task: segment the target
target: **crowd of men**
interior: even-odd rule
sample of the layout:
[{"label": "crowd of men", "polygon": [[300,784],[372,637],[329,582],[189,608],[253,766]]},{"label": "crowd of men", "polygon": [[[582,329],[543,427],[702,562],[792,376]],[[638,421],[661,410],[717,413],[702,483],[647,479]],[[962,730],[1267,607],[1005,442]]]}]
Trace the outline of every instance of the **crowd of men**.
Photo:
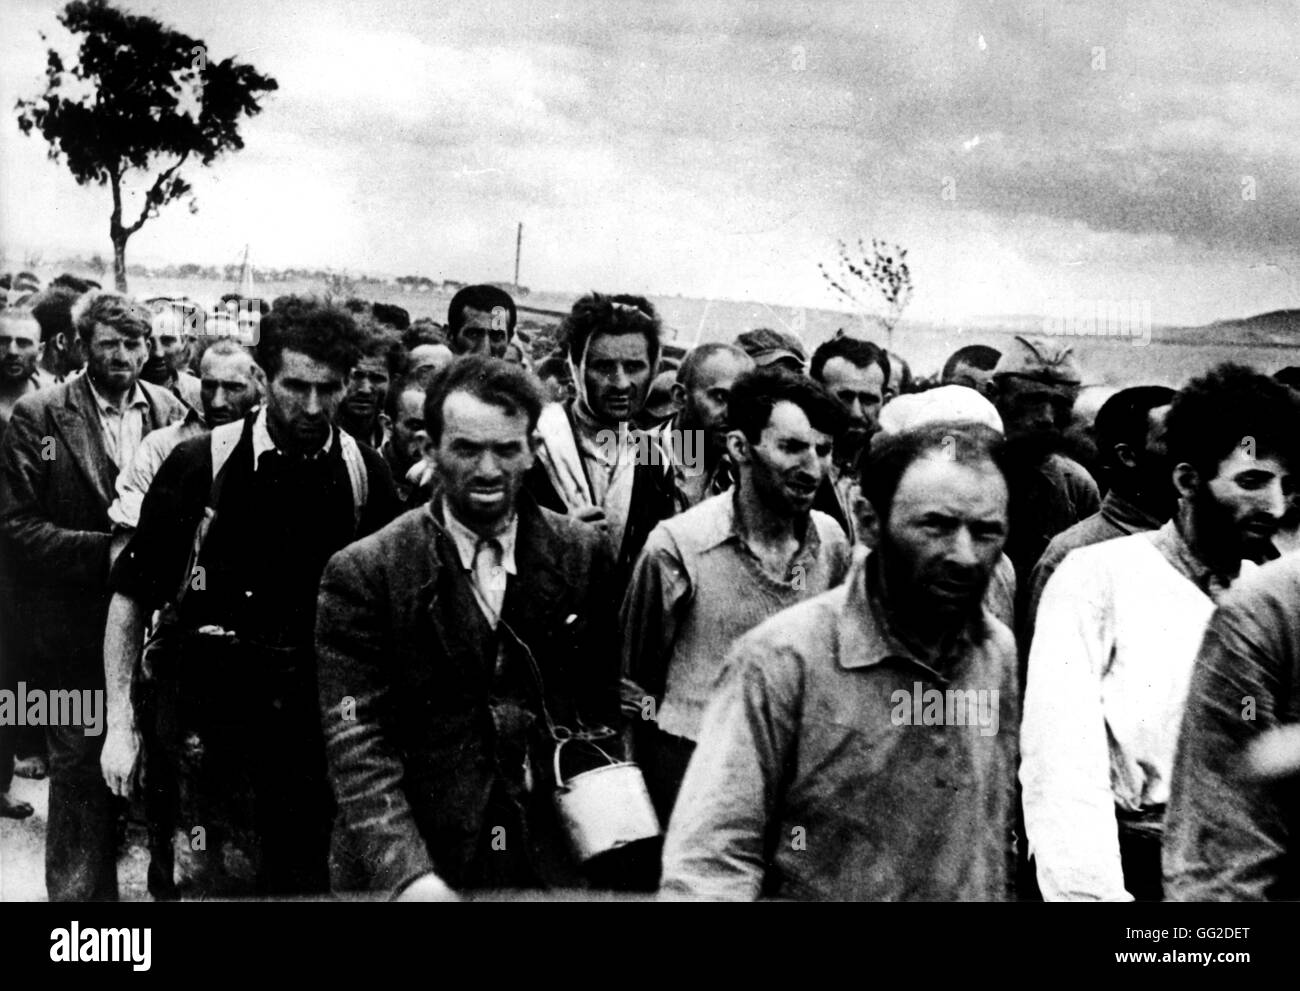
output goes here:
[{"label": "crowd of men", "polygon": [[[68,721],[36,729],[0,719],[0,815],[24,819],[33,807],[9,794],[13,774],[51,778],[44,867],[51,901],[116,900],[124,819],[146,824],[153,897],[308,896],[355,890],[417,900],[485,889],[616,889],[673,898],[1162,900],[1300,898],[1300,495],[1300,396],[1279,376],[1225,363],[1174,389],[1144,384],[1092,393],[1072,349],[1033,335],[958,349],[933,382],[917,382],[903,357],[842,331],[809,354],[793,335],[761,328],[669,358],[657,310],[643,296],[590,293],[573,303],[550,353],[534,354],[508,292],[483,284],[458,291],[441,326],[392,306],[285,296],[268,305],[231,297],[212,315],[176,299],[139,300],[67,279],[0,311],[0,614],[6,691],[103,694],[104,733]],[[651,829],[595,852],[557,795],[586,772],[631,759],[642,776]],[[633,800],[594,809],[603,826],[628,817]]]}]

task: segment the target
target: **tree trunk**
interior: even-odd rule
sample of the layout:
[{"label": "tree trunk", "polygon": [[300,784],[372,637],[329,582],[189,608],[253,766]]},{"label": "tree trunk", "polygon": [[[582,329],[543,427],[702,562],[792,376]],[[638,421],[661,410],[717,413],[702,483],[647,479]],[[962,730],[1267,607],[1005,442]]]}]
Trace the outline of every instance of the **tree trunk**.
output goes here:
[{"label": "tree trunk", "polygon": [[125,257],[126,238],[123,234],[113,237],[114,259],[114,277],[117,291],[124,294],[128,292]]},{"label": "tree trunk", "polygon": [[122,213],[122,203],[120,181],[120,174],[113,169],[110,173],[110,183],[112,195],[113,208],[110,220],[110,237],[114,250],[114,273],[116,289],[119,293],[128,293],[125,260],[125,249],[129,233],[124,227],[121,221]]}]

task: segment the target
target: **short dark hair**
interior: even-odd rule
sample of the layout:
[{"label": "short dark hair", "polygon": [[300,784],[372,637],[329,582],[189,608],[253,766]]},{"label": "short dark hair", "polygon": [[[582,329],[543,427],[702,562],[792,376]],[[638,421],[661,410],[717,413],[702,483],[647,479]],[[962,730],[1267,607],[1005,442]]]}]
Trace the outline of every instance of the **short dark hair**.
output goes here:
[{"label": "short dark hair", "polygon": [[1001,357],[1001,352],[991,346],[979,344],[972,344],[960,348],[951,355],[944,363],[941,374],[941,381],[946,382],[954,372],[958,364],[965,364],[970,365],[981,371],[992,371]]},{"label": "short dark hair", "polygon": [[51,280],[49,288],[65,288],[78,295],[101,287],[100,283],[73,275],[69,273],[63,273]]},{"label": "short dark hair", "polygon": [[[909,394],[912,390],[913,378],[909,364],[902,356],[895,353],[886,352],[889,363],[889,373],[886,378],[885,386],[890,389],[897,395]],[[897,382],[893,381],[896,376]]]},{"label": "short dark hair", "polygon": [[497,306],[505,307],[508,312],[508,335],[512,335],[516,326],[517,316],[516,304],[510,295],[499,287],[485,284],[466,286],[455,294],[450,302],[448,310],[447,331],[453,337],[460,331],[464,323],[464,312],[467,307],[487,313]]},{"label": "short dark hair", "polygon": [[793,403],[803,411],[813,428],[838,440],[848,426],[848,414],[841,403],[820,384],[806,377],[778,367],[767,366],[747,372],[737,378],[730,393],[727,420],[731,429],[740,430],[751,443],[758,443],[776,405],[785,401]]},{"label": "short dark hair", "polygon": [[509,416],[523,411],[527,417],[530,434],[536,427],[544,401],[539,382],[523,368],[500,359],[479,355],[469,355],[456,358],[429,382],[424,408],[425,428],[433,444],[439,444],[443,425],[443,407],[450,394],[463,391],[484,402],[502,408]]},{"label": "short dark hair", "polygon": [[48,342],[61,332],[70,344],[75,334],[72,318],[72,309],[80,295],[79,291],[62,286],[51,285],[51,287],[39,294],[32,304],[31,310],[40,327],[40,334],[42,343]]},{"label": "short dark hair", "polygon": [[365,335],[358,360],[365,358],[383,358],[391,381],[395,382],[406,374],[410,363],[409,355],[396,334],[373,324],[368,325],[362,324]]},{"label": "short dark hair", "polygon": [[325,363],[345,376],[355,366],[363,350],[365,335],[349,312],[335,304],[307,296],[283,296],[276,299],[270,313],[262,318],[256,356],[270,382],[276,378],[281,368],[283,351],[290,350],[304,354],[313,360]]},{"label": "short dark hair", "polygon": [[152,315],[148,308],[129,297],[119,293],[100,290],[92,290],[79,297],[71,312],[71,320],[80,339],[88,346],[93,339],[96,326],[102,324],[133,337],[140,336],[148,338],[152,336]]},{"label": "short dark hair", "polygon": [[1169,404],[1176,394],[1174,390],[1164,386],[1146,385],[1122,389],[1103,403],[1096,416],[1093,432],[1101,463],[1114,468],[1114,447],[1122,442],[1140,450],[1144,448],[1149,426],[1149,411]]},{"label": "short dark hair", "polygon": [[1273,374],[1273,378],[1277,381],[1293,389],[1300,390],[1300,366],[1287,366],[1277,371]]},{"label": "short dark hair", "polygon": [[571,372],[567,361],[560,357],[550,356],[539,363],[535,370],[536,378],[541,379],[552,377],[567,381],[571,379]]},{"label": "short dark hair", "polygon": [[1166,422],[1166,446],[1171,465],[1186,464],[1192,465],[1204,483],[1217,476],[1219,465],[1248,438],[1252,439],[1257,457],[1267,453],[1281,457],[1290,465],[1300,467],[1295,456],[1300,437],[1300,403],[1288,387],[1249,367],[1233,363],[1223,363],[1189,382],[1175,395]]},{"label": "short dark hair", "polygon": [[604,334],[615,335],[638,333],[645,337],[650,366],[656,366],[662,347],[661,337],[662,324],[652,303],[643,297],[625,294],[609,295],[593,292],[579,298],[561,324],[558,339],[570,359],[575,365],[579,364],[591,338]]},{"label": "short dark hair", "polygon": [[409,311],[399,306],[376,301],[371,306],[371,314],[376,321],[398,331],[403,331],[410,327],[411,321]]},{"label": "short dark hair", "polygon": [[272,308],[264,298],[256,297],[248,297],[236,292],[229,292],[222,295],[220,299],[221,308],[226,310],[225,304],[234,302],[236,311],[249,312],[256,309],[261,316],[266,316]]},{"label": "short dark hair", "polygon": [[401,395],[409,391],[415,391],[427,396],[428,384],[418,376],[404,376],[401,380],[393,383],[390,387],[385,399],[384,413],[395,423],[399,415]]},{"label": "short dark hair", "polygon": [[888,521],[893,500],[902,477],[913,463],[932,451],[941,450],[954,461],[968,465],[988,463],[997,468],[1005,479],[1009,477],[1005,443],[1001,434],[986,425],[967,421],[937,422],[894,434],[876,434],[868,453],[860,461],[860,481],[863,492],[882,522]]},{"label": "short dark hair", "polygon": [[841,358],[858,368],[865,369],[874,364],[881,368],[883,377],[882,388],[889,384],[891,372],[889,357],[884,350],[872,342],[847,336],[834,338],[821,344],[813,353],[809,369],[810,377],[819,382],[824,382],[823,375],[825,364],[833,358]]},{"label": "short dark hair", "polygon": [[[730,354],[738,358],[753,362],[743,349],[733,344],[714,342],[699,345],[688,352],[676,370],[676,381],[687,389],[691,389],[702,365],[717,354]],[[668,363],[666,358],[664,364]]]},{"label": "short dark hair", "polygon": [[420,345],[429,344],[448,345],[447,336],[443,328],[429,317],[416,319],[402,334],[402,344],[409,351]]}]

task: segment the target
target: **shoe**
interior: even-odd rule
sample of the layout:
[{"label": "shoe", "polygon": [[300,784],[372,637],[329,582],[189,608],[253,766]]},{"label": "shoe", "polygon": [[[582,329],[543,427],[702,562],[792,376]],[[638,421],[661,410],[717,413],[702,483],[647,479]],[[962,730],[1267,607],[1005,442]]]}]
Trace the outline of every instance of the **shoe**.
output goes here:
[{"label": "shoe", "polygon": [[19,819],[24,819],[32,815],[34,811],[32,804],[10,798],[7,793],[0,793],[0,817]]},{"label": "shoe", "polygon": [[48,774],[48,765],[46,759],[42,756],[31,756],[15,760],[13,773],[17,776],[28,779],[39,780],[46,778]]}]

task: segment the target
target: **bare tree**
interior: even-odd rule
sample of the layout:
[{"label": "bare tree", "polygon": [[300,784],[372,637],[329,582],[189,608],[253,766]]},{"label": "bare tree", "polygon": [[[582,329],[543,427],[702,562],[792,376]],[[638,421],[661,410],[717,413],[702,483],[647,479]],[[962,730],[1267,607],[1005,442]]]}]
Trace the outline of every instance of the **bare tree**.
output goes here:
[{"label": "bare tree", "polygon": [[893,348],[893,331],[910,301],[913,290],[911,274],[906,260],[907,250],[898,245],[873,238],[869,248],[860,237],[857,241],[858,256],[854,255],[844,241],[837,242],[837,256],[830,268],[818,262],[818,268],[827,284],[841,300],[849,303],[862,321],[873,320],[886,331],[888,348]]}]

